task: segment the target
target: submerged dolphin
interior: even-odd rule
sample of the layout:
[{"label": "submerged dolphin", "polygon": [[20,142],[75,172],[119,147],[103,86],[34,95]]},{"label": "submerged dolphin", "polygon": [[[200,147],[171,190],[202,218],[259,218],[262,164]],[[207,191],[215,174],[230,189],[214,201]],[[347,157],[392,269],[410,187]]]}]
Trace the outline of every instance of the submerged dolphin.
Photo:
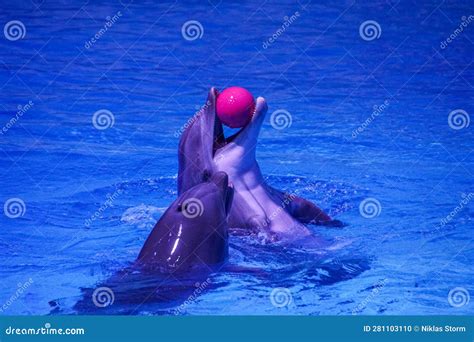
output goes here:
[{"label": "submerged dolphin", "polygon": [[217,93],[216,89],[212,88],[209,93],[207,103],[188,122],[187,127],[180,140],[179,151],[178,193],[181,194],[200,182],[207,180],[214,172],[223,171],[227,173],[235,189],[234,198],[229,217],[229,227],[243,229],[248,232],[263,232],[272,240],[293,240],[310,235],[310,231],[303,225],[308,223],[315,224],[327,224],[334,221],[313,203],[297,196],[279,191],[266,184],[256,160],[256,148],[258,136],[267,110],[267,104],[261,96],[257,99],[255,112],[250,122],[237,133],[225,139],[222,125],[216,114],[215,108]]}]

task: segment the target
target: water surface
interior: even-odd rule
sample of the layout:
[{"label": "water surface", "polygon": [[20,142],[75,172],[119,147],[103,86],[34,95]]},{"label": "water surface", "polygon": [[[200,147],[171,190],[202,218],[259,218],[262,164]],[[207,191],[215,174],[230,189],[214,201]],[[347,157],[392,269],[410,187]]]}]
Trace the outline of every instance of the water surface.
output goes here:
[{"label": "water surface", "polygon": [[[342,229],[311,227],[316,234],[344,247],[322,254],[307,246],[284,246],[265,244],[257,238],[231,237],[230,265],[258,269],[267,274],[224,271],[209,275],[210,285],[177,313],[186,314],[473,314],[472,303],[452,307],[447,293],[459,287],[473,294],[473,209],[471,199],[462,204],[473,192],[473,126],[457,130],[448,125],[448,114],[457,108],[473,114],[473,22],[443,49],[440,45],[460,26],[463,16],[473,15],[472,4],[451,2],[429,3],[395,2],[285,3],[277,2],[230,4],[222,2],[154,3],[150,1],[111,4],[101,1],[64,3],[27,1],[2,3],[1,24],[20,19],[27,31],[23,40],[0,39],[0,124],[5,127],[21,106],[34,103],[0,138],[1,202],[17,197],[26,203],[24,215],[14,219],[0,214],[0,304],[4,304],[2,314],[76,313],[74,306],[85,294],[132,263],[157,219],[176,196],[177,145],[184,122],[205,102],[208,89],[239,85],[266,98],[270,109],[262,129],[257,155],[262,171],[272,186],[305,196],[348,225]],[[155,302],[131,303],[102,308],[89,305],[84,313],[175,314],[180,302],[167,307]],[[358,27],[367,20],[374,20],[381,26],[380,38],[368,41],[361,38]],[[101,131],[91,123],[95,112],[104,108],[113,113],[114,125]],[[185,40],[180,29],[189,20],[198,20],[204,29],[201,39]],[[281,108],[291,114],[291,126],[276,130],[270,123],[271,113]],[[360,202],[372,197],[380,203],[378,216],[369,219],[360,214]],[[114,22],[93,44],[88,43],[114,15]],[[283,303],[271,301],[275,288],[283,295]],[[448,222],[441,221],[458,207],[462,206]],[[385,108],[374,116],[374,105]],[[17,297],[18,285],[26,289]],[[273,43],[263,46],[276,33]],[[283,24],[294,15],[291,25]]]}]

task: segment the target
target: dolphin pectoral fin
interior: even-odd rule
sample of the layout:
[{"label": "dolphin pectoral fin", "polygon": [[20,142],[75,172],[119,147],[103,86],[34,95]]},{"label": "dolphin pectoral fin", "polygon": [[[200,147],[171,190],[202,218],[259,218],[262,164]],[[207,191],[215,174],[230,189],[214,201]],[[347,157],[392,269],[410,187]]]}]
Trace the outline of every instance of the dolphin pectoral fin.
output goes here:
[{"label": "dolphin pectoral fin", "polygon": [[342,226],[342,221],[334,220],[321,209],[310,201],[292,194],[285,193],[269,186],[267,186],[270,193],[275,196],[281,201],[282,205],[293,218],[304,224],[313,224],[338,227],[338,226]]},{"label": "dolphin pectoral fin", "polygon": [[296,219],[302,223],[313,224],[319,224],[332,221],[331,217],[328,215],[321,209],[313,203],[307,200],[300,197],[294,196],[288,208],[291,215]]},{"label": "dolphin pectoral fin", "polygon": [[346,226],[347,225],[343,222],[339,220],[331,219],[333,220],[317,223],[320,225],[333,228],[341,228]]}]

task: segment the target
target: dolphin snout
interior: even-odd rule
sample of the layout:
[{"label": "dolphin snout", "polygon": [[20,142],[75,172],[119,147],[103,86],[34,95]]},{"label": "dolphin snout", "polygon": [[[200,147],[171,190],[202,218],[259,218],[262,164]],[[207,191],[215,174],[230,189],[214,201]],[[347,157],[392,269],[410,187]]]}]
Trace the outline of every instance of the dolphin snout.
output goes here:
[{"label": "dolphin snout", "polygon": [[255,119],[256,118],[261,115],[265,115],[268,109],[268,106],[264,97],[258,97],[256,101],[256,105],[254,115]]}]

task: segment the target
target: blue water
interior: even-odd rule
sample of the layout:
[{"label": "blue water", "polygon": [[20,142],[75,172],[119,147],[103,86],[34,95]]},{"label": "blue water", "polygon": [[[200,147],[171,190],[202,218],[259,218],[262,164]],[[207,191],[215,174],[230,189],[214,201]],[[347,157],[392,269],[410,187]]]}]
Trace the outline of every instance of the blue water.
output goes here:
[{"label": "blue water", "polygon": [[[257,238],[230,237],[230,265],[258,269],[259,273],[222,271],[209,276],[211,285],[184,307],[180,314],[472,314],[474,289],[473,208],[473,126],[455,130],[448,125],[448,113],[458,108],[473,116],[473,89],[474,21],[443,49],[440,45],[459,27],[463,17],[474,14],[472,1],[399,2],[395,1],[320,3],[303,1],[230,4],[219,1],[157,4],[150,1],[111,4],[95,1],[59,5],[51,1],[2,2],[1,24],[20,19],[26,30],[25,38],[13,41],[0,37],[0,126],[5,127],[19,109],[32,101],[33,105],[0,136],[0,198],[2,205],[12,198],[22,199],[26,208],[17,219],[0,214],[0,314],[78,313],[77,306],[86,293],[132,263],[157,219],[176,195],[178,133],[186,121],[205,101],[208,88],[240,85],[267,99],[270,108],[260,136],[257,157],[269,184],[311,199],[347,225],[343,229],[310,227],[336,246],[323,254],[308,246],[271,245]],[[156,302],[120,304],[114,304],[104,309],[92,306],[83,313],[172,314],[180,303],[165,306]],[[102,108],[113,112],[114,126],[98,131],[92,124],[93,114]],[[361,38],[358,27],[366,20],[374,20],[381,26],[380,38],[368,41]],[[270,114],[280,108],[291,113],[292,125],[279,131],[271,126]],[[189,41],[182,37],[181,26],[191,19],[202,23],[203,37]],[[380,215],[369,219],[361,215],[358,205],[368,197],[379,201]],[[84,46],[119,10],[121,15],[89,49]],[[299,16],[265,49],[262,45],[298,10]],[[283,292],[285,305],[273,305],[271,295],[275,288]],[[449,291],[462,287],[461,302],[450,303]],[[381,106],[386,100],[388,104],[380,114],[373,117],[374,106]],[[359,133],[353,134],[372,114],[373,120]],[[457,207],[455,214],[445,223],[441,222]]]}]

